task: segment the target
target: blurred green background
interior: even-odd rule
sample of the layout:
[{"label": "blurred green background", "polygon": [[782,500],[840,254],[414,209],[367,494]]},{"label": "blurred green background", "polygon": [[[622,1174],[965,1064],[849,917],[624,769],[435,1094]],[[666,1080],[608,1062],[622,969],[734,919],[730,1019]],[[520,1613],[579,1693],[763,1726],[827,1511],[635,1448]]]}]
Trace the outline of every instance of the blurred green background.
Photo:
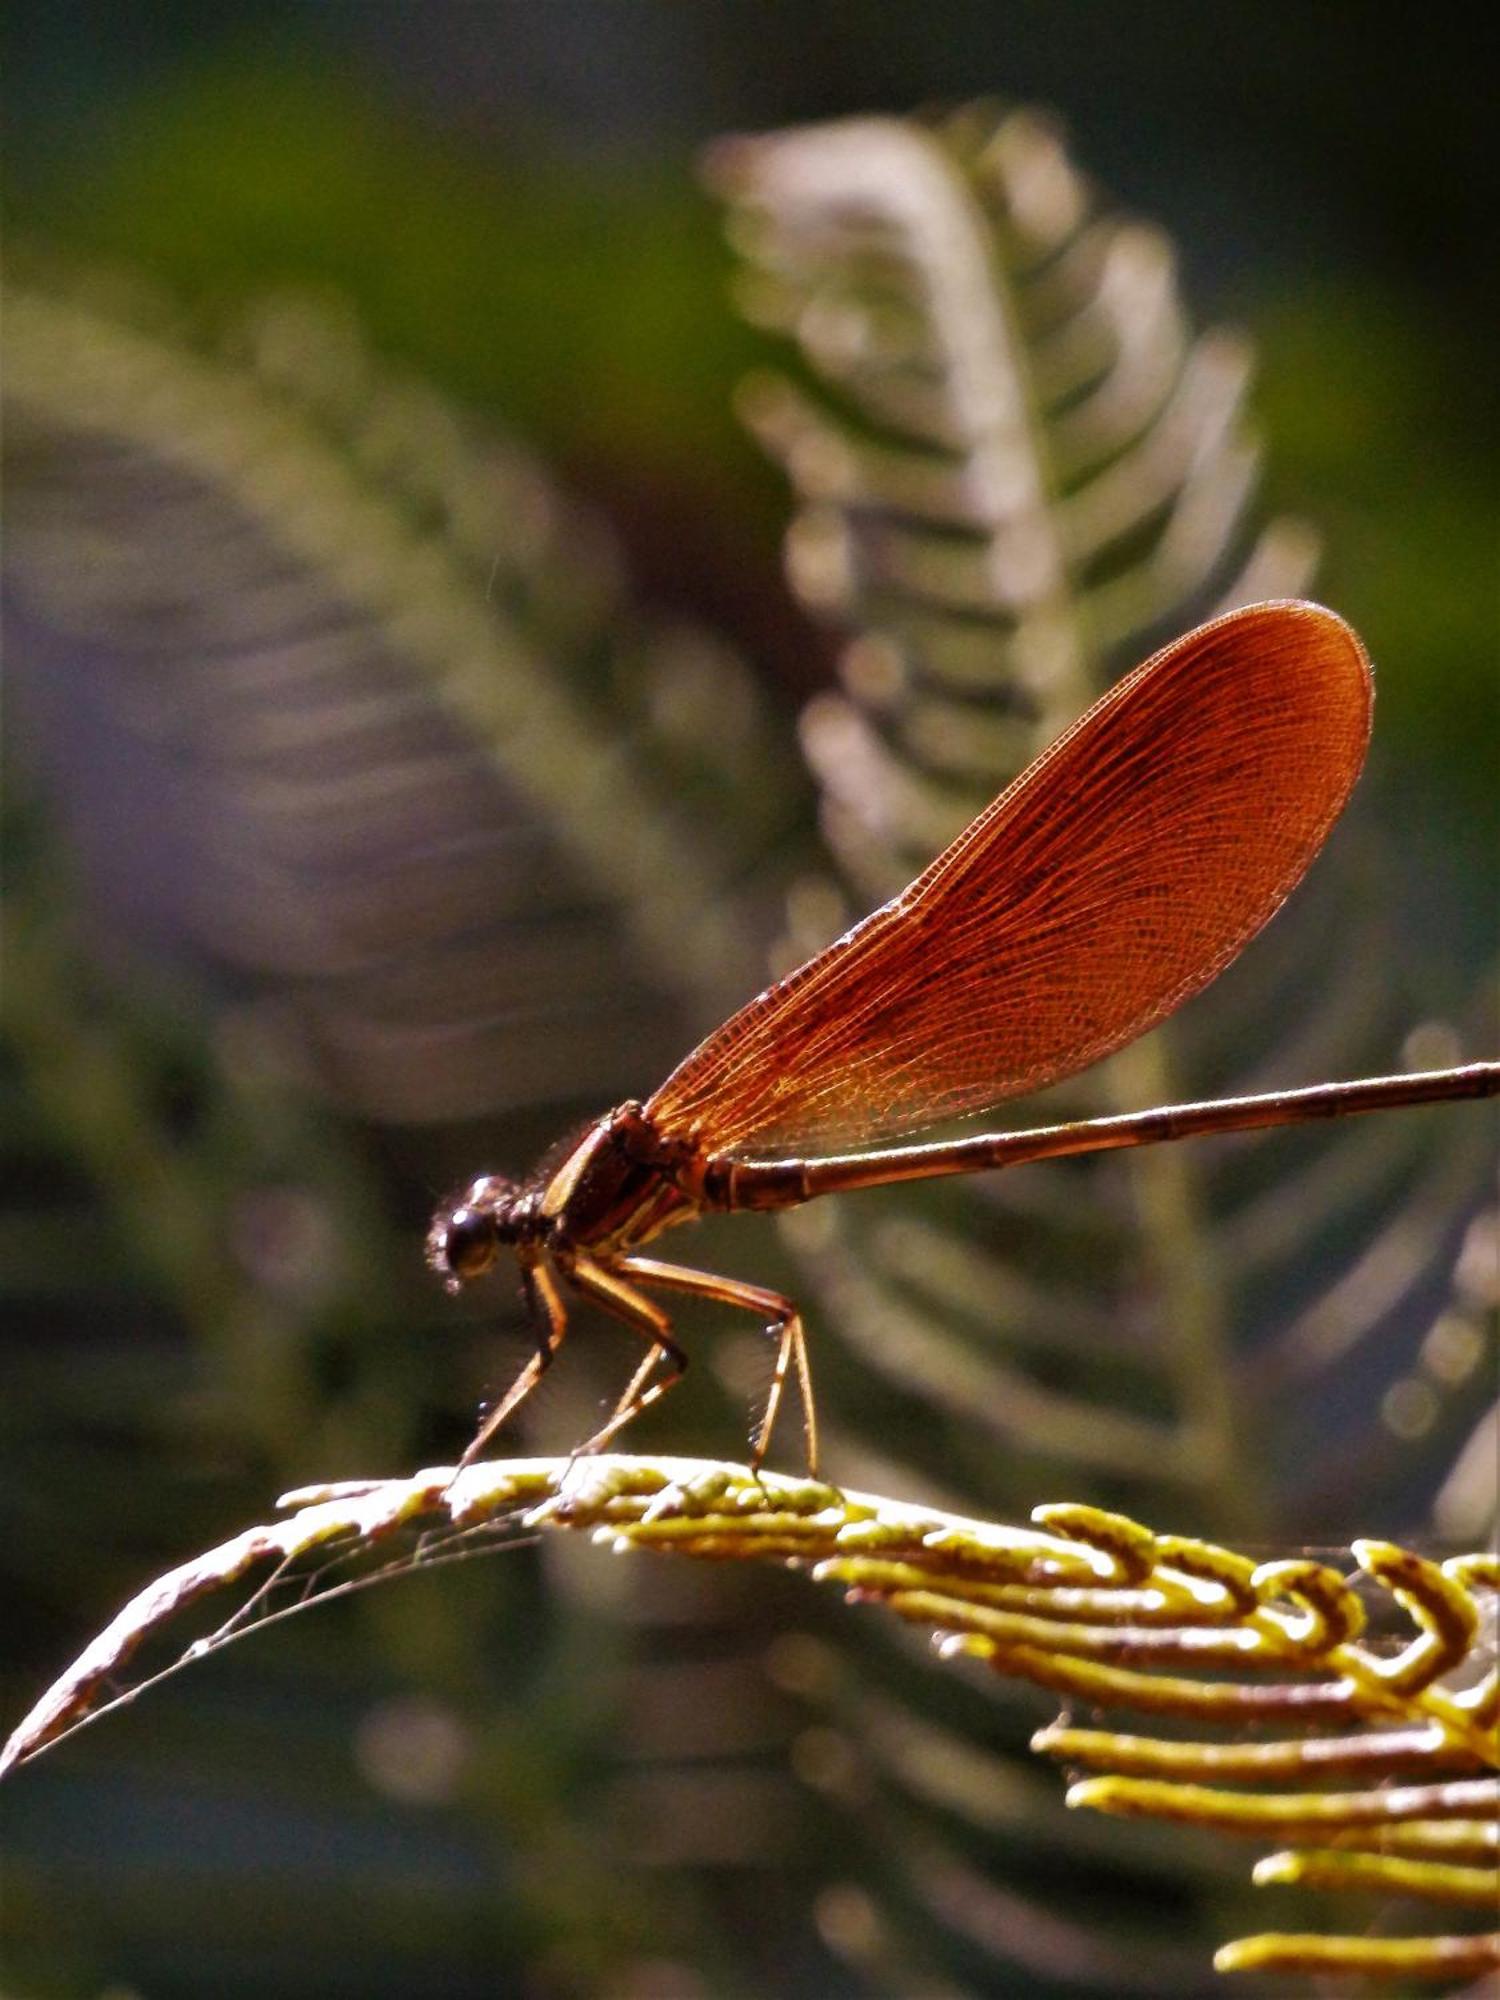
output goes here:
[{"label": "blurred green background", "polygon": [[[138,611],[201,566],[183,658],[234,653],[233,588],[305,590],[232,509],[10,421],[20,578],[10,586],[4,1235],[7,1727],[135,1587],[254,1519],[299,1480],[401,1472],[457,1453],[474,1405],[525,1349],[504,1297],[450,1307],[425,1284],[419,1238],[431,1196],[473,1166],[519,1166],[613,1094],[643,1090],[762,973],[785,892],[820,864],[795,718],[834,673],[834,642],[795,605],[780,569],[788,494],[733,420],[735,384],[772,350],[729,306],[731,259],[695,162],[717,134],[984,97],[1049,106],[1109,197],[1166,228],[1197,321],[1234,320],[1256,341],[1266,506],[1312,519],[1327,549],[1316,590],[1363,631],[1380,672],[1370,811],[1385,835],[1360,889],[1399,941],[1408,1018],[1481,1019],[1472,995],[1492,966],[1497,714],[1489,72],[1456,17],[1345,5],[1110,9],[1072,4],[396,4],[9,7],[4,21],[8,261],[180,351],[251,352],[263,388],[289,322],[258,302],[310,295],[382,375],[393,446],[362,432],[361,368],[324,344],[318,409],[371,486],[370,563],[387,498],[410,523],[452,469],[409,443],[450,423],[478,516],[464,530],[464,587],[492,607],[510,692],[424,708],[348,792],[393,769],[410,789],[367,797],[356,848],[292,825],[296,763],[255,788],[268,749],[210,683],[193,714],[186,667],[148,688],[109,591]],[[1015,1757],[1047,1703],[998,1710],[972,1685],[934,1695],[922,1660],[784,1579],[634,1572],[598,1551],[555,1547],[432,1572],[307,1616],[197,1668],[13,1780],[5,1791],[4,1986],[17,1995],[611,1995],[1200,1991],[1236,1870],[1057,1827],[1055,1780]],[[1338,1466],[1303,1512],[1093,1489],[1084,1470],[976,1472],[972,1442],[916,1440],[926,1419],[836,1350],[817,1373],[840,1429],[925,1459],[936,1489],[997,1510],[1064,1496],[1184,1509],[1158,1525],[1300,1538],[1420,1531],[1479,1407],[1473,1379],[1439,1420],[1393,1442],[1388,1370],[1374,1362],[1313,1429]],[[468,1040],[415,1033],[425,880],[402,849],[371,962],[331,960],[310,862],[382,883],[381,814],[480,856],[497,926],[446,970]],[[650,1442],[729,1456],[761,1376],[729,1345],[654,1425]],[[566,802],[598,770],[652,821],[678,901],[612,863],[608,808]],[[557,1449],[586,1428],[614,1356],[568,1354],[575,1373],[537,1402],[525,1439]],[[376,578],[368,686],[389,695],[403,642],[422,653],[426,600],[381,602]],[[752,1221],[705,1246],[704,1260],[794,1284],[792,1253]],[[986,1812],[898,1772],[962,1761],[969,1743],[995,1761]],[[480,716],[514,782],[490,797],[466,743]],[[195,906],[235,848],[244,811],[242,903]],[[480,983],[502,976],[517,1019],[490,1031]],[[1395,1341],[1414,1345],[1442,1302],[1424,1293]],[[548,733],[561,715],[586,728],[589,762]],[[1079,1935],[1054,1951],[1038,1911],[1058,1909]],[[1453,1189],[1453,1254],[1474,1188]]]}]

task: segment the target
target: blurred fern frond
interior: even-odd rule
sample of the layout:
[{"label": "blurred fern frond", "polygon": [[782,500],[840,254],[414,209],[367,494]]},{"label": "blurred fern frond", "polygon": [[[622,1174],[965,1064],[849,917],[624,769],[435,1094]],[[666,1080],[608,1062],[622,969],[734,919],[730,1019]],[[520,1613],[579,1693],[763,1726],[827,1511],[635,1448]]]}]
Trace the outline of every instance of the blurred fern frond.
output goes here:
[{"label": "blurred fern frond", "polygon": [[[835,878],[801,884],[790,904],[788,964],[903,883],[1111,681],[1172,635],[1233,604],[1304,591],[1317,555],[1313,531],[1256,509],[1259,449],[1248,414],[1251,351],[1237,333],[1194,333],[1163,233],[1120,213],[1076,166],[1047,116],[974,107],[927,122],[869,118],[723,142],[708,155],[708,179],[726,203],[743,311],[782,346],[778,364],[743,385],[741,414],[795,488],[787,570],[803,603],[846,633],[839,688],[812,701],[801,726]],[[836,1464],[849,1480],[1015,1508],[1057,1484],[1136,1512],[1181,1511],[1223,1533],[1301,1540],[1380,1513],[1386,1482],[1438,1486],[1483,1400],[1485,1338],[1436,1390],[1416,1359],[1448,1308],[1448,1285],[1487,1172],[1485,1120],[1392,1120],[1366,1129],[938,1186],[791,1215],[785,1230],[819,1297],[821,1379],[838,1374]],[[1242,963],[1169,1027],[1056,1094],[1059,1117],[1387,1067],[1434,1002],[1416,985],[1366,827],[1342,827],[1302,893]],[[864,1661],[842,1718],[886,1813],[883,1843],[917,1923],[937,1926],[959,1962],[1014,1969],[1070,1901],[1038,1859],[1039,1894],[1021,1910],[985,1902],[992,1875],[1023,1885],[992,1802],[1017,1784],[1018,1696],[1005,1686],[937,1722],[931,1688],[895,1653]],[[1175,1909],[1209,1887],[1214,1857],[1177,1847],[1147,1860],[1135,1907]],[[1193,1978],[1164,1958],[1125,1971],[1078,1949],[1069,1992]],[[1026,1853],[1086,1866],[1087,1838],[1028,1802]],[[1398,1429],[1389,1415],[1409,1394],[1425,1395],[1423,1421]],[[1460,1045],[1454,1029],[1430,1022],[1431,1047]]]},{"label": "blurred fern frond", "polygon": [[[11,644],[19,700],[109,899],[185,948],[271,983],[311,1044],[313,1072],[362,1115],[425,1124],[638,1089],[671,1060],[687,1018],[710,1017],[755,981],[755,957],[726,889],[779,827],[788,794],[768,780],[755,690],[726,649],[688,631],[652,631],[627,611],[611,545],[520,450],[480,436],[441,395],[373,359],[346,311],[298,294],[260,301],[208,339],[158,305],[75,275],[12,284],[5,323]],[[559,1013],[576,1023],[563,1056],[554,1030]],[[691,816],[705,794],[716,806],[705,827]],[[697,728],[706,708],[734,729]],[[88,782],[107,757],[111,784]]]},{"label": "blurred fern frond", "polygon": [[[760,983],[755,882],[786,797],[751,685],[702,635],[651,632],[624,603],[609,545],[524,455],[368,352],[341,307],[284,296],[207,328],[109,283],[34,272],[8,321],[9,644],[16,712],[82,843],[109,928],[152,939],[226,989],[225,1050],[297,1048],[281,1091],[309,1082],[379,1126],[517,1115],[495,1157],[510,1160],[664,1071],[699,1026]],[[1093,198],[1034,118],[989,145],[981,119],[958,119],[936,137],[907,128],[897,152],[926,149],[925,207],[906,202],[853,275],[891,339],[860,372],[839,361],[863,336],[841,308],[843,223],[801,254],[819,297],[798,320],[824,387],[794,407],[762,383],[750,408],[821,506],[797,530],[796,567],[810,595],[860,625],[841,696],[815,704],[805,728],[851,902],[885,893],[1150,639],[1230,598],[1299,588],[1311,543],[1303,530],[1249,526],[1252,453],[1239,419],[1237,343],[1190,344],[1159,240],[1083,209]],[[888,1462],[909,1487],[1015,1493],[1067,1486],[1265,1518],[1254,1461],[1265,1443],[1285,1520],[1346,1503],[1405,1455],[1338,1404],[1374,1406],[1413,1364],[1410,1332],[1454,1265],[1479,1139],[1455,1122],[1439,1172],[1413,1121],[1347,1149],[1332,1136],[1275,1177],[1231,1145],[1212,1176],[1178,1162],[903,1196],[844,1225],[809,1211],[802,1245],[847,1348],[817,1354],[847,1464]],[[852,1761],[877,1782],[840,1824],[884,1833],[893,1925],[986,1988],[996,1959],[1060,1946],[1064,1990],[1194,1990],[1202,1956],[1157,1934],[1124,1942],[1077,1884],[1099,1834],[1012,1784],[993,1680],[953,1684],[935,1725],[925,1675],[852,1696],[792,1645],[785,1686],[827,1708],[797,1774],[835,1798]],[[779,1862],[803,1911],[789,1772],[711,1768],[767,1721],[754,1606],[743,1607],[717,1706],[679,1641],[689,1611],[638,1591],[612,1615],[558,1562],[557,1633],[529,1625],[523,1644],[550,1739],[549,1798],[568,1798],[570,1758],[603,1733],[594,1676],[605,1626],[656,1623],[659,1659],[631,1673],[643,1721],[627,1769],[600,1788],[682,1868],[701,1867],[715,1830],[765,1885]],[[1183,1037],[1174,1060],[1238,1086],[1384,1064],[1408,969],[1368,894],[1315,890],[1316,955],[1278,925],[1227,1026]],[[203,1321],[232,1336],[256,1440],[349,1463],[408,1432],[426,1357],[414,1347],[371,1396],[319,1398],[321,1312],[274,1314],[234,1270]],[[68,1054],[87,1001],[54,934],[27,1029],[84,1158],[125,1214],[186,1163],[145,1094],[94,1099]],[[233,1116],[212,1120],[216,1173],[199,1182],[169,1285],[219,1274],[222,1223],[241,1211]],[[591,1813],[574,1909],[646,1904],[636,1845],[603,1843]],[[997,375],[966,337],[928,350],[982,296],[1011,345],[1021,461],[987,401]],[[1146,1851],[1144,1907],[1176,1909],[1216,1893],[1212,1862],[1165,1844]],[[371,1258],[337,1313],[379,1340],[405,1296],[399,1262]],[[483,1650],[440,1619],[418,1631],[391,1611],[388,1657],[449,1669]],[[1427,1436],[1471,1427],[1476,1365],[1457,1339]],[[1184,1093],[1143,1050],[1105,1086],[1110,1105]],[[839,898],[813,883],[793,897],[792,952],[838,927]],[[1275,1337],[1233,1388],[1218,1372],[1238,1324]],[[428,1134],[431,1173],[473,1167],[475,1144]],[[1067,1886],[1011,1894],[1049,1849]],[[701,1722],[696,1772],[676,1752],[681,1714]],[[505,1809],[503,1718],[485,1774]],[[503,1714],[490,1658],[472,1712]],[[140,1117],[142,1148],[112,1153],[109,1133]],[[89,1467],[90,1520],[106,1513],[109,1485]],[[1301,1279],[1328,1236],[1334,1279]]]},{"label": "blurred fern frond", "polygon": [[[1229,1548],[1151,1531],[1127,1517],[1072,1503],[1036,1508],[1032,1528],[1016,1529],[726,1464],[612,1456],[588,1460],[522,1460],[430,1469],[410,1479],[306,1488],[286,1497],[287,1519],[249,1531],[162,1578],[135,1598],[13,1733],[0,1768],[24,1761],[121,1696],[116,1676],[135,1653],[193,1603],[273,1564],[273,1590],[310,1557],[292,1602],[346,1574],[344,1555],[380,1548],[387,1566],[392,1536],[428,1531],[410,1562],[441,1556],[434,1519],[465,1535],[580,1529],[618,1550],[652,1549],[719,1562],[766,1561],[804,1571],[932,1633],[944,1658],[965,1658],[1098,1708],[1136,1710],[1201,1732],[1191,1738],[1052,1724],[1032,1747],[1096,1774],[1073,1784],[1069,1805],[1271,1841],[1296,1841],[1256,1865],[1256,1883],[1345,1888],[1479,1911],[1494,1908],[1500,1773],[1500,1670],[1493,1645],[1500,1562],[1492,1553],[1456,1556],[1439,1565],[1392,1543],[1355,1541],[1348,1572],[1309,1558],[1260,1563]],[[1219,1969],[1457,1977],[1500,1966],[1500,1937],[1403,1932],[1379,1937],[1265,1933],[1221,1949]],[[258,1589],[245,1608],[175,1663],[179,1666],[277,1612],[274,1595]]]},{"label": "blurred fern frond", "polygon": [[[447,1316],[420,1268],[418,1219],[434,1188],[490,1158],[526,1159],[586,1111],[650,1084],[692,1033],[757,981],[757,876],[784,829],[793,792],[756,687],[732,650],[699,630],[654,624],[633,606],[613,541],[531,459],[434,389],[370,354],[347,307],[294,292],[228,311],[180,311],[131,278],[28,258],[11,276],[4,319],[8,528],[4,556],[14,839],[6,889],[7,1158],[35,1211],[7,1217],[12,1324],[42,1323],[6,1406],[33,1534],[11,1537],[13,1586],[47,1632],[71,1614],[79,1533],[100,1573],[182,1531],[183,1477],[213,1520],[231,1480],[325,1463],[411,1463],[456,1426],[496,1364],[505,1295]],[[640,1954],[674,1929],[659,1882],[597,1833],[677,1778],[666,1759],[615,1759],[606,1742],[611,1711],[650,1671],[632,1664],[653,1614],[583,1602],[562,1563],[523,1651],[561,1692],[519,1759],[506,1751],[517,1663],[475,1637],[475,1606],[410,1618],[370,1598],[347,1707],[309,1701],[308,1734],[352,1754],[362,1686],[409,1675],[454,1727],[491,1733],[497,1752],[467,1787],[468,1833],[483,1849],[519,1786],[591,1923],[583,1955]],[[471,1914],[475,1937],[517,1935],[553,1916],[541,1880],[496,1894],[491,1877]],[[417,1950],[421,1937],[332,1927],[320,1984]],[[194,1708],[146,1761],[115,1769],[113,1797],[147,1793],[204,1723]],[[224,1798],[253,1756],[255,1702],[218,1736]],[[303,1884],[266,1903],[267,1935],[308,1935]],[[328,1794],[358,1824],[368,1777],[347,1753]],[[579,1768],[594,1770],[604,1802],[585,1835],[569,1826]],[[97,1286],[107,1278],[120,1348],[100,1353]],[[576,1701],[567,1659],[584,1649],[602,1680]],[[144,1472],[112,1501],[113,1467],[132,1452]],[[517,1561],[505,1586],[524,1599],[536,1577]],[[682,1950],[711,1964],[725,1954],[708,1935]],[[412,1321],[442,1322],[442,1341],[412,1341]],[[706,1772],[722,1712],[705,1703]],[[586,1366],[561,1391],[586,1398]]]},{"label": "blurred fern frond", "polygon": [[[1126,666],[1205,615],[1256,598],[1300,593],[1311,575],[1315,537],[1299,522],[1256,518],[1257,446],[1246,411],[1251,354],[1238,334],[1193,332],[1162,232],[1113,211],[1039,113],[974,107],[927,124],[872,118],[720,143],[707,162],[743,261],[740,298],[756,323],[795,342],[800,371],[767,372],[744,385],[743,415],[798,491],[787,562],[804,602],[849,631],[840,691],[817,698],[803,716],[803,743],[822,792],[822,829],[841,877],[794,900],[788,959],[832,933],[873,896],[890,894]],[[1305,1533],[1312,1503],[1333,1514],[1333,1495],[1300,1491],[1298,1426],[1251,1463],[1235,1380],[1278,1326],[1337,1320],[1338,1341],[1303,1339],[1298,1423],[1361,1395],[1369,1425],[1373,1345],[1440,1287],[1486,1155],[1485,1132],[1415,1120],[1279,1148],[1274,1179],[1252,1145],[903,1198],[899,1220],[866,1206],[843,1220],[791,1221],[831,1316],[861,1361],[928,1412],[968,1481],[1003,1460],[996,1498],[1077,1472],[1140,1504],[1182,1494],[1264,1525],[1274,1477],[1279,1515]],[[1379,871],[1353,829],[1342,831],[1292,910],[1196,1010],[1067,1090],[1069,1102],[1110,1109],[1389,1065],[1421,1010],[1381,896]],[[1398,1263],[1381,1251],[1398,1232],[1408,1252]],[[1358,1517],[1354,1482],[1337,1499]]]}]

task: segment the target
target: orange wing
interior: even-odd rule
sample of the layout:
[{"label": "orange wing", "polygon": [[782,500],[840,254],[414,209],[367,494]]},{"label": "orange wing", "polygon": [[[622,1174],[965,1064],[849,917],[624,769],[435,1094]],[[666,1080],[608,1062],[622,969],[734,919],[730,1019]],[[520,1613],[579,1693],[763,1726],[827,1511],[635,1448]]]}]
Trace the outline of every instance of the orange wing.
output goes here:
[{"label": "orange wing", "polygon": [[1238,610],[1177,640],[1117,684],[1023,773],[904,892],[740,1011],[682,1062],[645,1107],[662,1134],[740,1157],[825,1152],[894,1138],[1042,1086],[1088,1066],[1147,1030],[1217,975],[1276,911],[1318,851],[1357,779],[1369,736],[1372,690],[1369,662],[1355,633],[1328,610],[1285,601]]}]

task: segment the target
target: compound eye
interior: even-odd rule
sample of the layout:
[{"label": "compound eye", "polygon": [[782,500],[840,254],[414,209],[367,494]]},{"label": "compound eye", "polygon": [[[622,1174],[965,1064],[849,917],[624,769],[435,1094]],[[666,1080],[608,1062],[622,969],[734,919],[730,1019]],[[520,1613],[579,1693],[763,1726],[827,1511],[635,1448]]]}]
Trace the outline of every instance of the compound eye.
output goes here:
[{"label": "compound eye", "polygon": [[443,1258],[449,1272],[458,1279],[469,1280],[483,1275],[494,1263],[500,1249],[495,1219],[490,1213],[461,1205],[449,1216],[443,1236]]}]

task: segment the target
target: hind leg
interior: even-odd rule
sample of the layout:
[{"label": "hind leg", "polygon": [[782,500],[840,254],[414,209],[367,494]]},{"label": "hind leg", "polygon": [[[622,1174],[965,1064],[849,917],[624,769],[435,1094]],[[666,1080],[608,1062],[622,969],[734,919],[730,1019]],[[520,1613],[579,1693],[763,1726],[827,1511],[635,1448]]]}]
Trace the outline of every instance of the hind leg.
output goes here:
[{"label": "hind leg", "polygon": [[765,1317],[767,1330],[778,1337],[776,1364],[763,1413],[752,1442],[750,1465],[757,1472],[766,1455],[790,1370],[795,1368],[803,1412],[805,1449],[809,1477],[817,1478],[818,1444],[816,1416],[803,1322],[795,1302],[778,1293],[737,1280],[640,1257],[622,1256],[617,1267],[642,1283],[713,1300]]},{"label": "hind leg", "polygon": [[[604,1426],[578,1448],[579,1455],[597,1453],[641,1412],[662,1398],[684,1376],[688,1358],[672,1335],[669,1316],[618,1276],[618,1268],[627,1268],[628,1259],[615,1268],[580,1255],[568,1268],[567,1275],[574,1287],[651,1344]],[[670,1371],[654,1382],[649,1378],[664,1359]]]}]

